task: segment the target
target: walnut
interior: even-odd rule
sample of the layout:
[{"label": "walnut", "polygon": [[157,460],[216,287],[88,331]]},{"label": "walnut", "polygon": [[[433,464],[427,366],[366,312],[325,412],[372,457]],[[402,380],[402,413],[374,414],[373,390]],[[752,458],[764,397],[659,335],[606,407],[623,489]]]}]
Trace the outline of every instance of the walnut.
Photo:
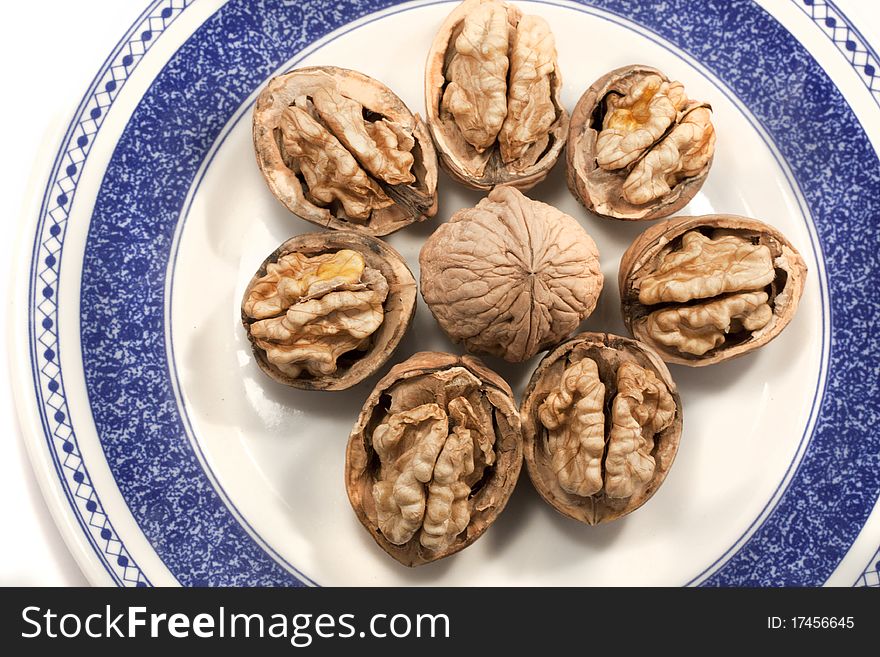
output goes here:
[{"label": "walnut", "polygon": [[530,379],[521,407],[525,459],[531,480],[542,497],[563,515],[591,525],[610,521],[632,512],[646,502],[664,481],[678,448],[682,427],[681,401],[667,368],[652,350],[638,341],[603,333],[582,333],[561,344],[544,357]]},{"label": "walnut", "polygon": [[605,447],[604,424],[605,385],[600,381],[596,361],[586,358],[564,370],[558,390],[548,395],[538,410],[541,423],[549,432],[547,450],[550,456],[552,469],[557,475],[561,487],[571,494],[583,496],[593,495],[602,489],[602,459]]},{"label": "walnut", "polygon": [[383,549],[400,562],[411,567],[434,561],[463,549],[479,538],[505,507],[518,478],[522,460],[522,445],[519,416],[508,384],[473,357],[423,351],[392,368],[371,393],[350,436],[346,454],[345,477],[349,499],[359,520]]},{"label": "walnut", "polygon": [[773,311],[768,303],[769,295],[763,291],[732,294],[693,306],[681,306],[652,312],[647,316],[645,331],[657,342],[683,353],[701,356],[725,343],[728,333],[736,333],[742,330],[754,332],[766,327],[773,318]]},{"label": "walnut", "polygon": [[612,402],[612,425],[608,434],[607,453],[605,461],[605,495],[611,499],[629,499],[640,489],[651,482],[655,474],[656,461],[652,454],[655,442],[654,437],[672,424],[677,410],[676,403],[665,384],[652,371],[632,362],[620,363],[617,372],[617,393]]},{"label": "walnut", "polygon": [[555,40],[547,22],[540,17],[522,14],[517,7],[495,0],[465,0],[444,21],[432,45],[428,58],[425,81],[427,118],[443,166],[453,178],[472,188],[486,190],[503,183],[526,190],[544,179],[560,155],[567,134],[568,116],[559,99],[562,82],[558,67]]},{"label": "walnut", "polygon": [[437,166],[436,153],[426,126],[418,115],[414,115],[392,91],[376,80],[355,71],[328,66],[299,69],[272,79],[256,100],[253,118],[253,134],[258,163],[271,191],[290,211],[306,220],[328,228],[353,230],[375,236],[386,235],[411,223],[433,216],[437,209]]},{"label": "walnut", "polygon": [[653,226],[636,239],[620,260],[619,282],[625,323],[634,336],[653,347],[665,361],[693,366],[703,366],[736,357],[764,345],[778,335],[793,318],[803,289],[807,269],[802,257],[778,230],[757,220],[730,215],[673,218]]},{"label": "walnut", "polygon": [[627,220],[647,220],[668,216],[685,206],[701,188],[712,162],[715,144],[715,134],[709,105],[688,98],[681,83],[671,81],[661,72],[648,66],[629,66],[612,71],[598,80],[583,94],[572,115],[566,151],[568,185],[573,194],[590,210],[604,217]]},{"label": "walnut", "polygon": [[603,282],[595,243],[575,220],[549,205],[529,199],[513,187],[499,186],[473,208],[458,211],[427,240],[420,253],[421,293],[441,327],[453,341],[463,343],[467,351],[488,353],[512,362],[524,361],[569,335],[595,307]]},{"label": "walnut", "polygon": [[242,302],[242,320],[259,367],[276,381],[298,388],[318,390],[339,390],[349,388],[378,370],[390,356],[406,331],[415,311],[416,285],[412,274],[399,254],[381,241],[358,233],[340,232],[303,234],[287,241],[266,259],[247,287]]}]

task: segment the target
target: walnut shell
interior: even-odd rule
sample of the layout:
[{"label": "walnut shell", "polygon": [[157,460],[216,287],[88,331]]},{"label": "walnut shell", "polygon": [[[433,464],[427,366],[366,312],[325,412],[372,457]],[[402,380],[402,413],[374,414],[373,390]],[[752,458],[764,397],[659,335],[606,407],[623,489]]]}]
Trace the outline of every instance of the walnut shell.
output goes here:
[{"label": "walnut shell", "polygon": [[258,165],[271,191],[291,212],[308,221],[330,229],[353,230],[375,236],[387,235],[411,223],[435,216],[437,209],[437,158],[428,130],[420,117],[409,110],[400,98],[382,83],[359,72],[331,66],[300,68],[272,79],[257,98],[253,115],[253,136]]},{"label": "walnut shell", "polygon": [[434,232],[424,244],[419,257],[421,272],[421,293],[440,326],[453,341],[463,343],[468,351],[488,353],[512,362],[521,362],[548,348],[576,330],[581,321],[594,310],[603,284],[597,246],[576,220],[549,205],[529,199],[513,187],[498,186],[474,208],[461,209]]},{"label": "walnut shell", "polygon": [[[503,511],[517,482],[522,462],[522,441],[519,415],[508,384],[476,358],[436,352],[420,352],[394,367],[381,379],[366,401],[351,434],[346,451],[345,484],[354,513],[379,546],[403,565],[414,566],[432,562],[460,551],[478,539]],[[407,506],[405,514],[400,507],[402,497]]]},{"label": "walnut shell", "polygon": [[[711,108],[708,104],[688,99],[680,83],[672,82],[658,69],[640,64],[616,69],[601,77],[583,94],[572,113],[566,149],[567,181],[572,194],[589,210],[603,217],[630,221],[649,220],[669,216],[684,207],[698,192],[708,174],[714,155],[715,133],[710,118]],[[630,92],[642,94],[644,118],[636,120],[638,109],[604,129],[611,114],[609,103],[621,105],[616,111],[629,112],[634,98]]]},{"label": "walnut shell", "polygon": [[561,102],[562,79],[559,71],[554,38],[548,24],[540,17],[524,14],[516,7],[497,0],[465,0],[453,10],[440,27],[429,52],[425,77],[427,120],[444,169],[457,181],[474,189],[489,190],[498,185],[511,185],[525,191],[545,178],[560,156],[568,131],[568,115]]},{"label": "walnut shell", "polygon": [[[248,285],[243,295],[241,317],[258,365],[268,376],[280,383],[305,390],[343,390],[351,387],[373,374],[387,361],[408,329],[416,308],[416,283],[412,273],[399,253],[381,240],[349,231],[300,234],[281,244],[262,264]],[[365,265],[363,273],[372,272],[385,296],[374,301],[379,321],[377,327],[366,337],[356,334],[355,347],[338,354],[331,364],[319,359],[321,369],[313,375],[306,371],[293,377],[284,367],[272,362],[254,334],[254,327],[258,322],[253,309],[245,310],[257,286],[265,281],[269,268],[291,253],[308,259],[337,254],[343,251],[357,252]],[[291,306],[285,303],[272,314],[280,317],[292,307],[326,300],[331,294],[350,295],[364,289],[366,279],[362,278],[352,284],[337,280],[318,282]],[[307,337],[316,341],[334,339],[343,332],[332,330],[310,329]],[[352,312],[347,318],[343,308],[334,308],[335,316],[341,316],[340,322],[358,316]],[[306,307],[304,313],[314,320],[314,313]]]},{"label": "walnut shell", "polygon": [[706,215],[672,218],[650,227],[637,238],[621,258],[618,278],[624,322],[634,336],[654,348],[666,362],[698,367],[729,360],[765,345],[781,333],[794,316],[804,288],[807,267],[799,253],[776,228],[757,220],[734,215]]},{"label": "walnut shell", "polygon": [[[635,340],[609,334],[585,332],[565,341],[544,357],[530,379],[521,407],[525,461],[532,483],[544,500],[565,516],[590,525],[611,521],[630,513],[644,504],[663,483],[678,450],[682,429],[682,406],[675,384],[666,366],[650,348]],[[626,391],[618,385],[630,385],[632,381],[621,376],[625,370],[634,370],[643,382],[650,381],[663,398],[663,403],[640,395],[645,391]],[[575,370],[584,363],[590,366],[593,388],[578,384],[572,377],[581,374]],[[595,450],[586,462],[574,465],[591,447],[591,439]],[[647,467],[647,473],[631,467],[637,460]],[[569,446],[550,442],[569,440]],[[591,394],[595,404],[589,408]]]}]

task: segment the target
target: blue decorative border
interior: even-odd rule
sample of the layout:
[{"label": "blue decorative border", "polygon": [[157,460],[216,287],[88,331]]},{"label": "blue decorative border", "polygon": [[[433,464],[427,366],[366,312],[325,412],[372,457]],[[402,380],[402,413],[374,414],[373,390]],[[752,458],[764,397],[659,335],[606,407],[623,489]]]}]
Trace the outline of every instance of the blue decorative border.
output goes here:
[{"label": "blue decorative border", "polygon": [[655,25],[658,35],[673,42],[711,70],[742,98],[776,144],[795,176],[817,226],[830,286],[831,348],[827,389],[813,436],[784,493],[765,521],[729,560],[703,584],[710,585],[810,585],[824,582],[849,549],[875,504],[880,486],[880,432],[876,428],[880,413],[877,374],[880,369],[880,343],[865,330],[880,321],[880,293],[869,285],[880,270],[875,219],[880,213],[880,164],[860,124],[833,83],[806,50],[775,19],[761,9],[738,2],[701,5],[697,19],[679,13],[680,5],[659,21],[654,6],[608,0],[616,11],[637,22]]},{"label": "blue decorative border", "polygon": [[859,587],[871,587],[880,588],[880,549],[878,549],[873,556],[865,570],[853,586]]},{"label": "blue decorative border", "polygon": [[[110,465],[137,521],[169,568],[183,584],[299,583],[295,578],[266,557],[238,525],[223,520],[230,515],[209,485],[187,479],[207,480],[175,425],[179,420],[173,398],[161,395],[167,374],[162,331],[164,270],[160,262],[190,180],[227,116],[276,68],[301,47],[352,19],[394,3],[388,2],[342,2],[330,7],[307,1],[285,9],[252,12],[258,4],[232,1],[210,18],[175,55],[143,98],[111,159],[90,228],[83,274],[83,349],[89,392],[98,429]],[[853,289],[877,276],[876,233],[862,230],[859,241],[850,239],[849,231],[868,228],[877,212],[880,175],[865,164],[877,158],[840,94],[800,45],[774,19],[750,4],[710,5],[696,10],[687,2],[669,2],[661,8],[614,0],[592,3],[636,22],[657,26],[655,32],[707,65],[745,99],[791,163],[812,210],[829,257],[834,331],[829,389],[811,445],[776,510],[752,538],[709,582],[715,584],[796,584],[823,581],[854,539],[877,495],[877,436],[861,428],[877,425],[877,344],[858,329],[878,320],[877,291]],[[56,275],[65,226],[45,210],[41,210],[34,264],[54,258],[32,281],[32,302],[46,320],[55,318]],[[62,383],[49,391],[47,381],[61,376],[46,364],[57,361],[57,335],[45,338],[32,312],[32,356],[42,412],[64,414],[47,437],[66,424]],[[807,102],[802,115],[788,116],[785,108],[753,98],[765,76],[772,80],[781,63]],[[823,111],[835,113],[835,123],[817,126],[841,148],[828,153],[807,153],[795,134]],[[737,52],[723,53],[739,39],[764,42],[768,47],[749,67],[739,65]],[[142,399],[155,399],[162,409],[149,426],[127,424]],[[191,112],[183,91],[194,77],[200,81],[199,97],[212,105],[212,112]],[[172,171],[162,169],[161,150],[168,147],[168,123],[179,138]],[[150,171],[132,170],[131,161],[144,155],[144,144],[149,144]],[[175,472],[175,485],[156,492],[156,476]],[[141,300],[121,309],[114,287],[121,284],[129,299]],[[245,35],[273,34],[272,43],[249,44]],[[200,70],[200,64],[222,63],[222,80],[215,70]],[[47,199],[60,179],[61,162],[55,168]],[[850,409],[840,402],[854,395],[863,406]],[[134,255],[121,247],[132,240],[142,248]],[[126,568],[146,580],[126,554]],[[76,167],[66,197],[69,206],[75,186]],[[221,51],[232,35],[240,48]],[[846,448],[863,457],[841,461]],[[81,462],[72,468],[88,481]],[[76,447],[73,435],[59,441]],[[62,475],[65,490],[77,489]],[[209,523],[193,534],[194,524]],[[90,116],[84,107],[77,120]]]},{"label": "blue decorative border", "polygon": [[57,303],[62,250],[70,208],[74,200],[80,174],[95,138],[113,102],[144,55],[192,0],[166,0],[152,3],[141,15],[117,45],[86,93],[64,138],[64,145],[57,156],[43,200],[34,246],[29,287],[29,331],[30,355],[41,421],[52,460],[73,513],[109,576],[120,586],[148,586],[150,582],[120,540],[91,482],[88,470],[82,460],[65,398],[57,331]]},{"label": "blue decorative border", "polygon": [[[813,20],[846,58],[859,76],[879,107],[880,105],[880,58],[871,45],[840,9],[832,1],[814,0],[800,0],[801,7]],[[853,586],[880,587],[880,547]]]},{"label": "blue decorative border", "polygon": [[842,12],[833,2],[821,0],[793,0],[814,22],[833,43],[849,62],[880,107],[880,59],[869,43]]}]

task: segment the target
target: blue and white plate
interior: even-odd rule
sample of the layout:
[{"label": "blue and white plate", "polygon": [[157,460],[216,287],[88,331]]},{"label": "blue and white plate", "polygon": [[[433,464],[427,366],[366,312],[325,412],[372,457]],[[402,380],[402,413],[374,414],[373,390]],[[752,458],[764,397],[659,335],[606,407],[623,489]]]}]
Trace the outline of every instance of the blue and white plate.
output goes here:
[{"label": "blue and white plate", "polygon": [[[524,10],[546,16],[556,35],[567,107],[603,72],[634,62],[654,65],[685,84],[691,96],[712,102],[718,151],[706,184],[685,213],[728,212],[758,217],[780,228],[805,256],[810,272],[798,315],[777,341],[742,359],[700,370],[672,367],[685,406],[685,427],[677,460],[661,490],[638,512],[608,526],[589,528],[564,519],[541,501],[524,476],[507,510],[481,540],[457,556],[414,570],[401,567],[376,546],[349,509],[342,478],[344,446],[352,423],[375,378],[345,393],[313,393],[280,387],[259,372],[238,321],[238,303],[245,285],[264,257],[286,238],[315,228],[290,215],[269,193],[254,162],[249,117],[254,97],[269,78],[294,66],[328,64],[356,68],[385,82],[423,115],[423,66],[433,34],[454,3],[434,0],[398,4],[384,0],[162,0],[151,4],[110,55],[83,98],[54,161],[35,224],[22,251],[17,315],[19,407],[36,470],[65,538],[93,583],[127,585],[456,585],[683,584],[728,585],[879,584],[880,394],[878,219],[880,215],[880,67],[876,53],[833,4],[819,0],[637,3],[616,0],[523,2]],[[559,168],[530,194],[575,215],[597,240],[608,285],[585,329],[623,332],[614,282],[619,256],[642,227],[590,217],[568,194]],[[443,177],[438,219],[402,231],[388,239],[416,269],[418,249],[436,224],[480,197]],[[425,348],[453,349],[422,305],[396,359]],[[520,393],[535,362],[516,367],[490,361]]]}]

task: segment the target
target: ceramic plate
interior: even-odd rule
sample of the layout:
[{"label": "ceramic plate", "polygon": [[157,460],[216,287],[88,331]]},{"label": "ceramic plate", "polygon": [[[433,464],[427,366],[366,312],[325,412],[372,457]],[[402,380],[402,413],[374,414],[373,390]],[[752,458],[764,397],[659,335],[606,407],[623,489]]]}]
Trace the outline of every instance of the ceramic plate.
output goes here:
[{"label": "ceramic plate", "polygon": [[[27,244],[23,244],[16,328],[19,407],[36,469],[65,538],[93,583],[127,585],[759,585],[878,584],[880,514],[875,509],[880,483],[880,367],[877,218],[880,214],[880,69],[875,52],[831,2],[664,2],[534,0],[516,4],[547,19],[555,32],[567,108],[604,72],[633,62],[655,65],[713,107],[719,142],[709,180],[683,214],[722,212],[758,217],[778,227],[798,247],[810,268],[804,296],[795,320],[775,342],[743,359],[696,370],[672,366],[684,404],[685,428],[675,465],[661,490],[639,512],[606,526],[588,528],[557,515],[522,477],[509,506],[483,538],[453,558],[415,569],[401,567],[376,546],[350,510],[343,484],[344,445],[358,411],[377,376],[344,393],[314,393],[281,387],[258,371],[239,321],[240,295],[259,263],[283,240],[315,228],[288,213],[267,190],[251,151],[250,116],[255,96],[269,78],[297,66],[324,64],[356,68],[385,82],[423,116],[423,66],[432,36],[454,2],[165,0],[151,4],[111,53],[82,100],[56,157]],[[561,165],[529,194],[574,215],[598,242],[607,286],[585,329],[623,333],[615,284],[619,255],[645,226],[606,221],[587,214],[566,190]],[[418,249],[437,224],[481,197],[441,176],[441,209],[435,220],[412,226],[388,238],[417,272]],[[441,334],[423,303],[393,361],[424,349],[460,351]],[[516,367],[488,359],[520,395],[537,359]]]}]

